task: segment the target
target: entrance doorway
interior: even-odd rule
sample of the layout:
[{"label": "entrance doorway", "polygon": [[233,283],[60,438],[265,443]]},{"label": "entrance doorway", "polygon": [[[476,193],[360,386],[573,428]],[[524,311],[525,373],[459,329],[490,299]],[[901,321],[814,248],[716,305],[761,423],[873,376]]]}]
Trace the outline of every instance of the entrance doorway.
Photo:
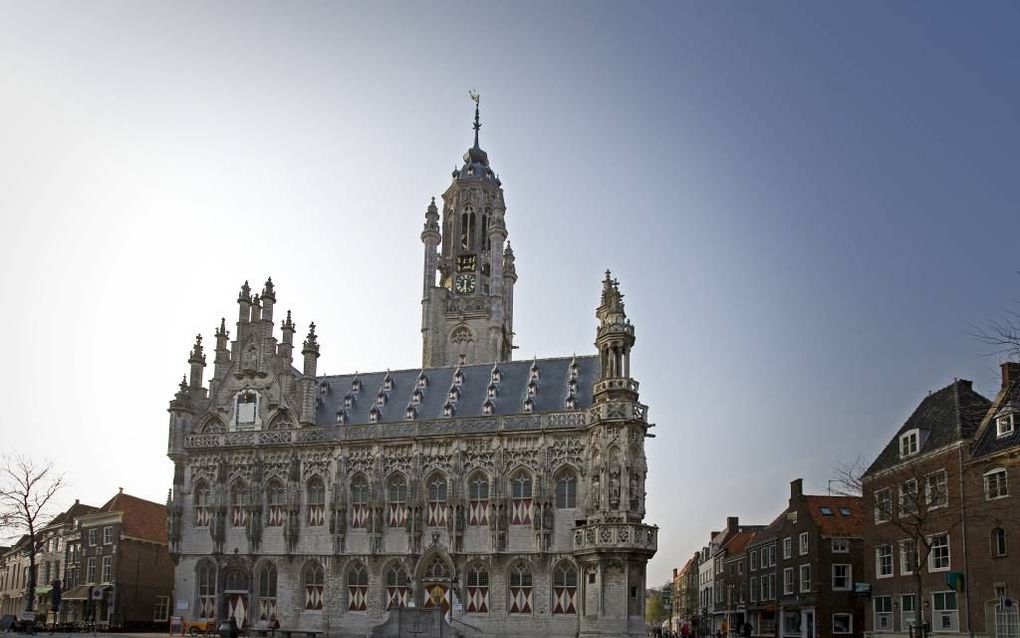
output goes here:
[{"label": "entrance doorway", "polygon": [[815,617],[813,609],[806,609],[801,611],[802,617],[801,628],[802,626],[802,638],[814,638],[815,634]]}]

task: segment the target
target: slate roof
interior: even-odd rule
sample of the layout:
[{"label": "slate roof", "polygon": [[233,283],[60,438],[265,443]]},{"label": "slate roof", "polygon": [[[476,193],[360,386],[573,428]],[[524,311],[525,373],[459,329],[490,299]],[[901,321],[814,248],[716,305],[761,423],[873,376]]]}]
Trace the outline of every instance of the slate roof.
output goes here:
[{"label": "slate roof", "polygon": [[71,523],[74,519],[84,515],[90,514],[95,512],[97,508],[89,505],[83,504],[76,500],[72,506],[52,519],[47,525],[48,528],[66,523]]},{"label": "slate roof", "polygon": [[741,556],[755,535],[756,530],[752,529],[738,532],[731,537],[722,549],[726,551],[728,557],[732,558]]},{"label": "slate roof", "polygon": [[896,466],[899,462],[899,436],[906,431],[917,429],[921,431],[921,444],[919,453],[933,451],[974,435],[992,403],[987,398],[974,391],[971,381],[961,379],[925,397],[867,470],[865,476]]},{"label": "slate roof", "polygon": [[785,508],[770,524],[761,529],[757,530],[752,538],[748,542],[746,547],[749,547],[776,540],[783,525],[787,510]]},{"label": "slate roof", "polygon": [[[990,455],[1009,448],[1020,447],[1020,427],[1014,427],[1013,432],[1001,438],[997,436],[996,421],[997,416],[1002,412],[1013,410],[1020,412],[1020,382],[1013,383],[1002,393],[995,405],[995,409],[989,411],[987,421],[977,435],[972,451],[972,458],[978,458]],[[1020,417],[1014,415],[1014,421],[1017,421]]]},{"label": "slate roof", "polygon": [[[363,373],[320,377],[318,381],[318,397],[316,409],[316,424],[325,426],[338,424],[338,413],[344,412],[343,425],[402,422],[407,420],[406,411],[418,386],[419,375],[424,375],[427,380],[420,402],[416,406],[416,420],[444,419],[444,407],[449,401],[454,407],[453,418],[486,416],[482,407],[487,401],[494,365],[490,363],[462,366]],[[575,364],[577,372],[574,382],[576,402],[574,409],[583,410],[592,405],[592,387],[600,375],[600,364],[597,355],[503,362],[496,364],[500,376],[491,414],[495,416],[524,414],[532,366],[538,369],[537,389],[532,397],[534,413],[566,411],[571,384],[570,367]],[[459,398],[450,402],[449,393],[455,387]],[[378,418],[373,422],[370,415],[374,407],[378,409]],[[392,383],[392,390],[384,390],[387,375]],[[356,393],[352,388],[356,378],[361,385]],[[376,400],[381,394],[386,398],[380,406]],[[351,395],[351,406],[345,406],[345,398]],[[459,372],[461,383],[455,386],[454,381]]]},{"label": "slate roof", "polygon": [[[824,496],[808,495],[804,497],[810,516],[823,534],[833,536],[859,536],[863,534],[865,521],[862,497],[848,496]],[[828,508],[832,515],[825,515],[822,511],[823,506]],[[845,515],[840,511],[844,508],[849,510],[849,515]]]},{"label": "slate roof", "polygon": [[125,536],[147,540],[165,544],[168,542],[166,525],[167,521],[167,514],[165,505],[149,501],[120,492],[101,507],[94,513],[99,514],[122,512],[122,531]]}]

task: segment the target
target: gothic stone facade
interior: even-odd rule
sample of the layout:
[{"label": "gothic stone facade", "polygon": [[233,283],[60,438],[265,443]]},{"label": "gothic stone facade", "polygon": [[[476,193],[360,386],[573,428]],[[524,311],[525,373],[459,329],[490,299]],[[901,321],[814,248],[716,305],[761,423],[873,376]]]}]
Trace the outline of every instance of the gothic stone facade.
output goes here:
[{"label": "gothic stone facade", "polygon": [[216,332],[214,372],[207,386],[202,383],[206,359],[199,336],[189,359],[191,370],[170,405],[169,455],[176,467],[168,505],[170,550],[176,561],[176,610],[190,620],[235,617],[241,625],[259,625],[275,615],[284,628],[321,629],[331,636],[368,635],[400,607],[439,608],[452,632],[467,636],[638,636],[644,633],[645,566],[657,547],[657,527],[644,524],[647,418],[628,365],[635,336],[617,284],[607,272],[597,313],[596,355],[512,362],[512,288],[517,276],[506,236],[502,188],[477,140],[477,110],[474,143],[444,196],[442,227],[434,201],[426,211],[422,369],[335,376],[317,375],[318,340],[313,323],[302,345],[302,370],[293,367],[295,326],[288,311],[278,342],[274,329],[275,290],[271,279],[254,297],[246,282],[238,298],[239,314],[233,341],[223,320]]}]

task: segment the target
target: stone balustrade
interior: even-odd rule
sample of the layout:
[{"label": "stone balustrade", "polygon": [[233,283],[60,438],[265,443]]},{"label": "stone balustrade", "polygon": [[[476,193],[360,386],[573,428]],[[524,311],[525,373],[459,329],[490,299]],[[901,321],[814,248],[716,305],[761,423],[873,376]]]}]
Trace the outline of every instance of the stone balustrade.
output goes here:
[{"label": "stone balustrade", "polygon": [[636,550],[653,553],[657,550],[657,541],[658,527],[639,523],[593,523],[574,529],[574,551],[593,551],[609,549]]}]

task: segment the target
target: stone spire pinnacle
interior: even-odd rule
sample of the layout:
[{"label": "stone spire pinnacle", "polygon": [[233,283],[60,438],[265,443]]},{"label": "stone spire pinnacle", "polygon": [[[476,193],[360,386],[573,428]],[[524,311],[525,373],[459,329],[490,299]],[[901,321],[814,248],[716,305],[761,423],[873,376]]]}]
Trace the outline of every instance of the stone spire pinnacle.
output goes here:
[{"label": "stone spire pinnacle", "polygon": [[478,149],[479,148],[479,131],[481,127],[479,107],[480,103],[480,94],[472,90],[468,92],[475,105],[475,112],[473,128],[474,130],[474,144],[473,148]]}]

